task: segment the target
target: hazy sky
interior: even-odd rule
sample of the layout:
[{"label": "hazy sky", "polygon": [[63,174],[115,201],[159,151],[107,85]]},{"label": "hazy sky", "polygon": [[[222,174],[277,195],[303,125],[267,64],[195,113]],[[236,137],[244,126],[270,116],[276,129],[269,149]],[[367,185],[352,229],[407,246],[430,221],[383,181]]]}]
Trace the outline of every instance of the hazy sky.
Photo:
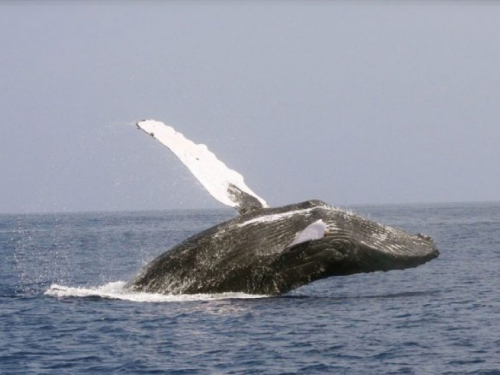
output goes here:
[{"label": "hazy sky", "polygon": [[337,205],[500,200],[500,3],[491,2],[326,2],[131,2],[0,2],[0,212],[93,211],[220,207],[168,150],[134,127],[135,122],[148,117],[168,123],[196,142],[205,143],[226,164],[244,175],[247,185],[274,206],[315,198]]}]

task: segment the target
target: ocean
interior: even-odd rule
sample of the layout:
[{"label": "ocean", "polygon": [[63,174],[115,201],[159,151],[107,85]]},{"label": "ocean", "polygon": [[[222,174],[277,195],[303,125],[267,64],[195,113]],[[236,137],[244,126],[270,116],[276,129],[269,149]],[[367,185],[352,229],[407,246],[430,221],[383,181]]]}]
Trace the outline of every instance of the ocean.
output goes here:
[{"label": "ocean", "polygon": [[441,257],[415,269],[336,277],[316,282],[279,297],[255,296],[233,293],[215,295],[171,296],[124,292],[123,285],[151,259],[189,236],[236,215],[232,210],[190,210],[139,212],[0,215],[0,374],[368,374],[500,374],[500,203],[356,206],[353,211],[373,220],[415,233],[420,232],[433,236]]}]

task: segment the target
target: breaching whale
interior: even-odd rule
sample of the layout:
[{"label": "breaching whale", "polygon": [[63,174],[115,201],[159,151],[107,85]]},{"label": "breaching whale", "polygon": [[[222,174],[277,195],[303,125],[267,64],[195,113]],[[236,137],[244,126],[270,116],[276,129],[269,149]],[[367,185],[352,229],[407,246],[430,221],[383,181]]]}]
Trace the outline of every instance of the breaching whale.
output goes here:
[{"label": "breaching whale", "polygon": [[323,278],[366,272],[383,271],[416,267],[438,256],[439,252],[431,238],[421,234],[411,235],[401,230],[379,224],[345,210],[336,208],[317,199],[276,208],[272,208],[246,185],[242,175],[230,169],[202,144],[197,145],[169,126],[153,120],[144,120],[137,123],[138,127],[168,147],[188,168],[211,195],[222,203],[238,210],[239,216],[194,235],[162,254],[145,266],[143,270],[127,283],[126,287],[134,291],[169,294],[182,294],[240,292],[255,294],[278,295]]}]

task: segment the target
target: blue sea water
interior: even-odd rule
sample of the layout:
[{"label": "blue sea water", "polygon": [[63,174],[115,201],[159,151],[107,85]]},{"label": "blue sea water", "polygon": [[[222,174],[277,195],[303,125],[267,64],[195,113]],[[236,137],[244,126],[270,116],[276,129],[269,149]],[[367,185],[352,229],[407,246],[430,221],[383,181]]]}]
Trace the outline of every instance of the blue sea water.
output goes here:
[{"label": "blue sea water", "polygon": [[413,232],[424,232],[434,238],[441,252],[440,258],[415,269],[330,278],[301,288],[285,296],[252,298],[238,294],[183,296],[175,297],[125,293],[122,287],[147,261],[187,237],[233,216],[234,212],[225,210],[19,215],[0,215],[0,374],[280,374],[291,373],[378,374],[500,374],[500,203],[462,204],[367,206],[355,207],[354,211],[374,220]]}]

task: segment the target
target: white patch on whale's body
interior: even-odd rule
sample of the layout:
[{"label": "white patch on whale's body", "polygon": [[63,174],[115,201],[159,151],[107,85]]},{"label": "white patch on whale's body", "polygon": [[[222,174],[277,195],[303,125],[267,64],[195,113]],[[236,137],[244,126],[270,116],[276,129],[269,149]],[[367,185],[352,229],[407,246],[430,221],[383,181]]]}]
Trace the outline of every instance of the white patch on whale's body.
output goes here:
[{"label": "white patch on whale's body", "polygon": [[297,232],[295,239],[286,247],[291,247],[295,245],[309,241],[321,239],[325,236],[325,232],[328,226],[320,219],[307,226],[305,229],[298,233]]},{"label": "white patch on whale's body", "polygon": [[303,209],[287,212],[276,214],[272,214],[260,216],[249,220],[242,223],[238,224],[239,227],[242,227],[253,224],[260,223],[272,222],[281,220],[285,220],[293,216],[298,215],[307,216],[314,210],[318,208],[313,206],[312,208]]}]

